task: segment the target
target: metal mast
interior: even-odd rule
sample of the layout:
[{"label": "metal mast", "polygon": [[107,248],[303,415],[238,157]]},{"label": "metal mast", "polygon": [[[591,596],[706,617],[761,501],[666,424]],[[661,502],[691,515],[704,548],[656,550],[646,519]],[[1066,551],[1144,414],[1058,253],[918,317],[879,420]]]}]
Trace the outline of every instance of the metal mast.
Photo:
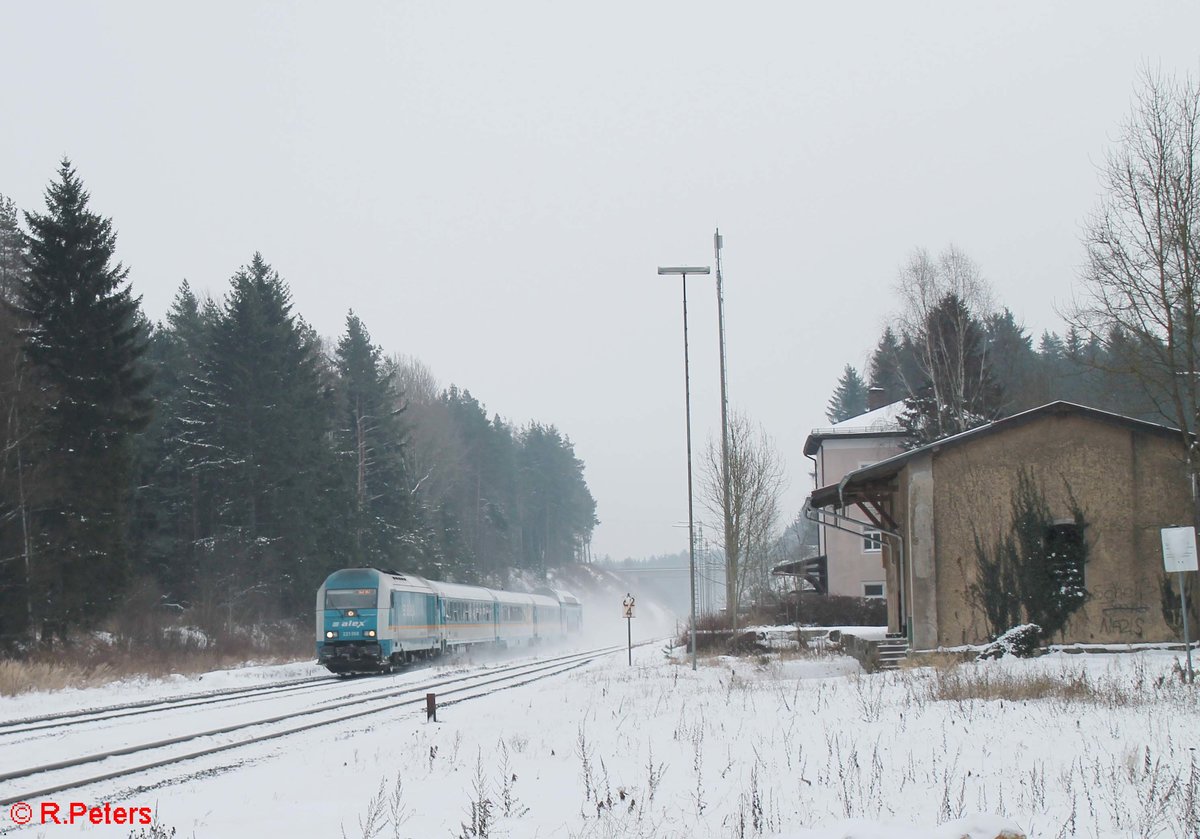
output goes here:
[{"label": "metal mast", "polygon": [[718,227],[714,234],[714,245],[716,265],[716,285],[718,302],[721,415],[722,441],[722,489],[723,535],[725,558],[727,611],[731,617],[731,627],[737,629],[737,604],[732,602],[736,593],[736,568],[733,563],[737,560],[737,547],[733,522],[730,474],[728,408],[724,309],[723,304],[723,280],[721,266],[721,255],[723,240]]},{"label": "metal mast", "polygon": [[696,573],[695,554],[696,540],[693,499],[692,442],[690,400],[690,367],[688,343],[688,326],[686,280],[688,274],[700,274],[707,275],[711,272],[709,266],[693,267],[682,266],[672,267],[659,266],[658,275],[681,275],[682,284],[684,340],[686,436],[687,458],[688,508],[689,536],[689,573],[691,624],[691,661],[693,670],[697,670],[696,631],[697,616]]}]

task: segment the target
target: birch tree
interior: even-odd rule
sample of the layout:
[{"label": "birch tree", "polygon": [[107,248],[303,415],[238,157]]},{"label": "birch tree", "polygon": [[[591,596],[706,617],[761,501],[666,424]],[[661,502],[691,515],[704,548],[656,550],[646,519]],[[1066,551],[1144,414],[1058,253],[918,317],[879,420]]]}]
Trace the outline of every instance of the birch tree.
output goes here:
[{"label": "birch tree", "polygon": [[[769,568],[780,512],[780,498],[786,486],[783,460],[769,435],[740,412],[732,411],[729,417],[729,456],[728,503],[731,532],[724,534],[726,577],[726,602],[732,628],[736,631],[738,606],[747,593],[766,586],[769,579]],[[702,466],[701,502],[718,523],[724,520],[726,483],[722,479],[722,455],[720,442],[709,439]]]},{"label": "birch tree", "polygon": [[910,364],[895,363],[894,369],[902,378],[905,394],[906,410],[902,422],[916,446],[955,434],[998,417],[1002,395],[991,374],[992,360],[981,319],[992,310],[991,292],[976,263],[952,245],[934,259],[923,249],[916,250],[901,271],[896,285],[903,304],[900,319],[901,352],[908,356]]}]

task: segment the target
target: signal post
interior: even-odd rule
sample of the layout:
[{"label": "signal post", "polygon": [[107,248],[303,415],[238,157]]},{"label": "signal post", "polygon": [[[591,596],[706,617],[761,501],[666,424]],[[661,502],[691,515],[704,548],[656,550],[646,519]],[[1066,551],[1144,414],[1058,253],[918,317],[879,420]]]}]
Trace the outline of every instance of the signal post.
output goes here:
[{"label": "signal post", "polygon": [[623,609],[623,616],[627,623],[627,643],[628,665],[632,666],[631,622],[634,616],[635,598],[628,592],[622,603]]}]

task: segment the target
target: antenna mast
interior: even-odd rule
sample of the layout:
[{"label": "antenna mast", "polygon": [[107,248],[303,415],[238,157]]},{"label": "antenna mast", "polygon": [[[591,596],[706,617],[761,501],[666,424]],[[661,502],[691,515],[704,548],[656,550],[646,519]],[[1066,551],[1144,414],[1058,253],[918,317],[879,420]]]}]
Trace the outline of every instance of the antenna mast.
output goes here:
[{"label": "antenna mast", "polygon": [[726,612],[731,615],[731,627],[736,630],[737,624],[737,585],[738,546],[733,524],[730,471],[727,380],[726,365],[725,325],[723,303],[723,280],[721,262],[723,240],[718,227],[714,234],[714,244],[716,268],[716,285],[718,301],[720,361],[721,426],[722,430],[722,491],[723,535],[726,571]]}]

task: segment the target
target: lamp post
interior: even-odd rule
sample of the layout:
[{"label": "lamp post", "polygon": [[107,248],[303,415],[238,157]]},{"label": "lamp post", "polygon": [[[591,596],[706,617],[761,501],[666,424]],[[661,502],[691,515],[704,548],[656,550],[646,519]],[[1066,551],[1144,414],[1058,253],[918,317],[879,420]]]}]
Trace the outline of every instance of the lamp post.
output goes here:
[{"label": "lamp post", "polygon": [[686,280],[688,274],[698,274],[707,275],[711,272],[708,266],[695,267],[681,266],[664,267],[659,266],[658,275],[680,275],[682,280],[684,356],[685,366],[685,401],[688,501],[689,550],[690,611],[691,617],[691,662],[693,671],[697,670],[696,633],[695,529],[694,523],[691,427],[690,406],[690,371],[689,360]]}]

